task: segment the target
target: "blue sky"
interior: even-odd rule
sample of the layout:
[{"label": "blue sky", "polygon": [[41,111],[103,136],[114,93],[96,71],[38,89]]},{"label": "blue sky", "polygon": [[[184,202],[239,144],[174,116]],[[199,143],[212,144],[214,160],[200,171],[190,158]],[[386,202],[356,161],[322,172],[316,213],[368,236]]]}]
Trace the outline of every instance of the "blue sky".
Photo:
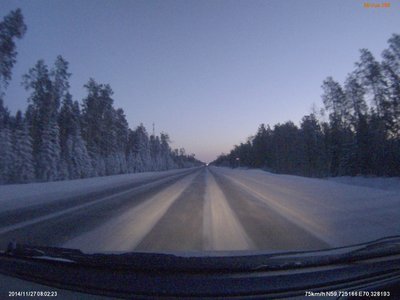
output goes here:
[{"label": "blue sky", "polygon": [[151,131],[153,121],[157,132],[164,131],[170,134],[173,148],[185,147],[188,153],[195,153],[200,160],[211,161],[222,152],[226,152],[255,132],[261,123],[274,124],[291,120],[297,124],[305,114],[310,113],[313,103],[321,106],[321,82],[329,75],[342,82],[352,69],[359,56],[359,48],[369,48],[378,59],[392,33],[400,33],[400,1],[390,1],[391,8],[364,8],[365,1],[354,0],[332,1],[295,0],[243,1],[196,1],[192,0],[178,1],[78,0],[41,0],[17,1],[1,0],[0,5],[1,18],[11,10],[21,7],[28,27],[27,35],[16,44],[19,53],[5,100],[6,104],[12,112],[26,107],[28,94],[20,84],[22,75],[40,59],[44,59],[48,65],[52,65],[57,55],[61,54],[70,63],[71,91],[75,99],[81,101],[85,96],[84,85],[91,76],[99,83],[109,83],[114,91],[115,106],[123,108],[132,129],[142,122]]}]

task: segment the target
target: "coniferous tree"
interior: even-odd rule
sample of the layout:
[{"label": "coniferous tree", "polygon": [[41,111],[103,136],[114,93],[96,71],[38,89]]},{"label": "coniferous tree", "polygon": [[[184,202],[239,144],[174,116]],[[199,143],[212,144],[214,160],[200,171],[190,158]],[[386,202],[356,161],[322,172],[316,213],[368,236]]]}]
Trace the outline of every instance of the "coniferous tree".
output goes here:
[{"label": "coniferous tree", "polygon": [[157,170],[161,170],[162,168],[161,146],[159,136],[151,135],[149,138],[149,146],[151,161],[151,166],[150,170],[154,171]]},{"label": "coniferous tree", "polygon": [[14,153],[12,147],[12,139],[11,132],[8,126],[4,126],[4,127],[0,129],[0,183],[6,183],[10,181],[12,177],[11,178],[13,164],[14,160]]},{"label": "coniferous tree", "polygon": [[388,94],[392,119],[391,125],[390,127],[391,135],[396,138],[400,138],[400,35],[395,34],[388,40],[389,48],[383,51],[383,60],[382,65],[383,73],[386,79],[388,91]]},{"label": "coniferous tree", "polygon": [[15,160],[15,154],[13,150],[12,143],[13,138],[10,126],[10,115],[8,110],[5,106],[3,101],[4,93],[12,74],[12,69],[16,61],[17,52],[16,50],[15,39],[21,39],[25,33],[27,28],[24,22],[22,13],[20,9],[18,9],[10,12],[0,23],[0,182],[2,183],[9,182],[12,178],[14,172],[13,167]]},{"label": "coniferous tree", "polygon": [[74,177],[70,174],[68,158],[69,156],[67,142],[69,138],[73,133],[73,129],[74,125],[73,125],[76,121],[73,114],[72,109],[73,104],[72,100],[72,96],[68,93],[64,99],[63,99],[60,111],[58,118],[58,122],[60,133],[60,155],[61,163],[60,161],[61,169],[60,176],[64,179],[71,179]]},{"label": "coniferous tree", "polygon": [[256,134],[253,139],[252,143],[254,150],[254,167],[261,167],[270,165],[271,158],[270,156],[271,150],[269,149],[271,145],[271,130],[270,128],[266,129],[265,125],[261,124]]},{"label": "coniferous tree", "polygon": [[368,108],[364,99],[365,91],[364,87],[361,84],[354,73],[349,75],[345,83],[345,94],[351,106],[351,119],[350,123],[352,127],[353,136],[353,140],[350,145],[351,153],[347,156],[349,161],[352,165],[351,170],[352,175],[361,174],[367,174],[370,168],[369,163],[369,136],[367,120]]},{"label": "coniferous tree", "polygon": [[386,173],[390,163],[386,154],[388,147],[387,138],[389,137],[392,126],[393,115],[392,113],[387,82],[384,76],[381,63],[377,62],[371,52],[366,49],[362,49],[361,52],[360,61],[356,63],[357,68],[356,70],[357,74],[366,90],[366,96],[370,98],[371,105],[369,133],[369,137],[371,153],[370,157],[373,172],[379,175]]},{"label": "coniferous tree", "polygon": [[120,108],[115,111],[115,124],[114,128],[115,132],[114,133],[116,137],[116,155],[115,153],[118,169],[118,173],[127,173],[128,171],[127,161],[128,149],[127,150],[128,144],[129,126],[124,113],[123,109]]},{"label": "coniferous tree", "polygon": [[32,141],[30,136],[28,127],[25,120],[23,119],[21,111],[18,111],[16,115],[15,126],[13,134],[13,150],[15,157],[13,162],[12,173],[12,182],[29,182],[35,179],[34,165],[32,153]]},{"label": "coniferous tree", "polygon": [[141,123],[134,132],[134,139],[133,152],[135,156],[135,172],[140,172],[149,171],[153,169],[152,165],[152,160],[150,150],[149,138],[146,129]]},{"label": "coniferous tree", "polygon": [[301,132],[301,137],[303,148],[304,157],[303,164],[303,174],[310,176],[322,176],[328,174],[324,149],[323,133],[321,127],[316,118],[314,114],[310,114],[310,115],[303,117],[300,128]]},{"label": "coniferous tree", "polygon": [[[329,115],[329,121],[316,120],[314,113],[303,118],[299,129],[293,124],[288,123],[275,125],[270,134],[266,134],[265,126],[261,125],[257,133],[250,143],[242,143],[234,148],[229,154],[219,156],[214,163],[218,165],[229,165],[233,167],[238,167],[238,158],[241,166],[256,167],[265,167],[272,171],[311,176],[328,176],[368,174],[396,176],[400,175],[400,110],[400,35],[395,34],[388,40],[389,46],[383,53],[383,61],[378,63],[368,49],[362,49],[360,60],[356,64],[356,68],[345,81],[344,88],[329,76],[322,84],[323,92],[322,98],[326,111]],[[371,104],[369,108],[367,102]],[[266,161],[262,162],[266,156]]]},{"label": "coniferous tree", "polygon": [[59,128],[57,123],[59,104],[55,94],[54,85],[52,81],[47,67],[43,61],[39,60],[35,66],[29,70],[28,74],[24,75],[24,84],[26,89],[31,91],[29,112],[28,116],[30,131],[33,143],[33,154],[35,162],[35,172],[38,179],[45,181],[59,179],[60,155],[59,132]]},{"label": "coniferous tree", "polygon": [[169,146],[170,140],[169,136],[165,133],[161,133],[160,136],[160,145],[161,159],[163,163],[162,166],[162,170],[166,170],[174,168],[174,164],[171,158],[171,150]]},{"label": "coniferous tree", "polygon": [[379,118],[384,122],[386,127],[390,127],[390,121],[391,117],[390,110],[390,105],[388,97],[388,93],[387,84],[384,77],[382,67],[380,63],[376,61],[374,57],[370,51],[366,49],[361,49],[360,61],[356,63],[356,72],[366,90],[367,94],[371,101]]},{"label": "coniferous tree", "polygon": [[108,156],[112,151],[115,144],[114,139],[109,132],[111,128],[107,126],[113,126],[111,118],[113,101],[111,97],[112,91],[108,85],[98,84],[92,78],[85,86],[88,92],[88,96],[83,101],[83,118],[82,126],[83,136],[88,148],[88,152],[91,158],[92,163],[96,176],[102,176],[107,175],[107,170],[106,161]]},{"label": "coniferous tree", "polygon": [[18,9],[9,13],[0,24],[0,183],[27,182],[34,180],[46,181],[64,179],[84,178],[89,176],[118,174],[122,173],[165,170],[177,167],[178,159],[182,168],[199,164],[195,157],[180,154],[175,157],[170,148],[168,135],[163,133],[161,137],[152,136],[150,140],[146,130],[142,124],[134,131],[130,129],[123,110],[113,108],[113,91],[109,85],[97,84],[92,78],[86,86],[89,95],[83,100],[83,113],[81,114],[78,102],[74,102],[69,92],[69,79],[71,75],[68,71],[68,63],[62,56],[58,56],[53,67],[50,71],[44,61],[40,60],[23,77],[23,83],[26,89],[31,92],[24,118],[21,112],[12,117],[3,102],[4,91],[11,77],[11,70],[16,61],[15,39],[23,37],[26,29],[21,11]]},{"label": "coniferous tree", "polygon": [[135,151],[135,141],[136,143],[135,132],[131,129],[129,127],[128,132],[127,151],[127,157],[126,155],[127,165],[127,172],[130,173],[134,173],[136,168],[136,157],[137,155]]},{"label": "coniferous tree", "polygon": [[53,83],[53,91],[55,107],[59,108],[61,103],[65,98],[65,97],[69,96],[69,79],[71,75],[68,71],[68,66],[69,64],[62,56],[58,55],[55,62],[54,67],[51,71],[50,75],[52,79]]},{"label": "coniferous tree", "polygon": [[329,113],[330,122],[330,126],[328,134],[329,146],[329,153],[328,158],[330,162],[330,173],[334,176],[341,175],[341,169],[344,147],[346,146],[345,135],[346,127],[348,119],[348,107],[345,95],[339,83],[334,81],[332,77],[328,77],[323,83],[322,87],[324,91],[322,97],[325,108]]},{"label": "coniferous tree", "polygon": [[41,135],[41,141],[39,151],[37,157],[37,175],[38,179],[45,181],[51,181],[59,179],[60,154],[59,135],[59,128],[57,122],[52,118],[46,127],[45,126]]},{"label": "coniferous tree", "polygon": [[[68,63],[63,57],[59,55],[56,59],[54,66],[50,73],[53,85],[53,100],[57,108],[57,112],[60,106],[68,97],[70,102],[72,97],[69,92],[69,79],[71,75],[68,71]],[[59,174],[59,179],[68,179],[69,175],[68,171],[69,167],[66,158],[65,160],[66,146],[66,139],[65,132],[69,130],[62,128],[68,125],[60,121],[62,117],[58,114],[58,124],[60,132],[60,149]],[[65,115],[62,119],[66,120]]]},{"label": "coniferous tree", "polygon": [[90,158],[87,152],[86,145],[81,135],[80,118],[80,111],[78,102],[73,102],[71,94],[67,94],[63,101],[63,102],[59,116],[60,136],[61,156],[62,164],[65,165],[67,178],[72,179],[88,177],[92,174],[92,167],[90,163]]},{"label": "coniferous tree", "polygon": [[93,172],[89,154],[88,155],[86,144],[82,137],[81,132],[80,120],[81,118],[79,104],[76,100],[73,104],[72,110],[73,120],[76,120],[73,124],[73,130],[70,136],[67,141],[67,146],[69,150],[70,172],[74,178],[83,178],[87,177],[92,176]]},{"label": "coniferous tree", "polygon": [[16,50],[15,39],[21,39],[27,30],[27,26],[25,25],[22,13],[20,9],[16,9],[15,11],[11,11],[7,16],[6,15],[1,23],[0,21],[0,99],[3,96],[5,87],[7,86],[12,74],[12,69],[16,61],[17,52]]},{"label": "coniferous tree", "polygon": [[274,143],[273,158],[274,162],[273,167],[274,170],[279,173],[297,173],[301,165],[302,159],[302,154],[299,150],[298,146],[300,141],[299,138],[299,130],[293,122],[290,121],[283,124],[278,124],[274,126],[273,135],[273,145]]}]

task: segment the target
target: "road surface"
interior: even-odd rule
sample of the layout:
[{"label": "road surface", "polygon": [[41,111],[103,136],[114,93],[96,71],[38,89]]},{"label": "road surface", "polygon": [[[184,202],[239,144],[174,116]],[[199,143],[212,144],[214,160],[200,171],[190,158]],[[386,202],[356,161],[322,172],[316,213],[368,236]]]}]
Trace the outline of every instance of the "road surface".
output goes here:
[{"label": "road surface", "polygon": [[328,248],[332,246],[318,231],[313,229],[309,219],[296,215],[280,206],[278,188],[283,189],[283,186],[271,186],[272,198],[262,189],[250,186],[238,177],[232,177],[221,169],[214,167],[203,167],[176,174],[168,174],[164,177],[153,180],[149,179],[116,189],[108,190],[18,209],[0,213],[0,240],[2,249],[13,238],[20,242],[42,245],[78,248],[86,252],[143,251],[185,251],[254,250],[306,250]]}]

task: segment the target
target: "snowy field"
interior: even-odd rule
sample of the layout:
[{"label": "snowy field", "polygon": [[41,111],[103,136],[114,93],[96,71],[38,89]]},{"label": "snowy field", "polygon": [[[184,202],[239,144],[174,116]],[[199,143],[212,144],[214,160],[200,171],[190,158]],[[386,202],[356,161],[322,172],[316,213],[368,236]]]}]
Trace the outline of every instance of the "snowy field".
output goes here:
[{"label": "snowy field", "polygon": [[71,180],[40,183],[18,184],[0,185],[0,211],[4,211],[8,210],[21,208],[33,205],[59,200],[66,198],[98,191],[105,190],[111,188],[115,188],[129,184],[133,184],[148,180],[156,180],[165,176],[178,174],[187,171],[188,169],[173,170],[158,172],[149,172],[117,175]]},{"label": "snowy field", "polygon": [[346,176],[341,177],[332,177],[327,179],[329,180],[345,184],[367,187],[391,191],[400,191],[400,177],[366,177],[358,176],[354,177]]},{"label": "snowy field", "polygon": [[259,170],[234,170],[226,168],[218,168],[218,172],[229,177],[249,193],[261,199],[278,213],[288,218],[295,223],[311,232],[332,246],[342,246],[350,244],[365,242],[387,236],[400,234],[400,178],[380,178],[344,177],[325,179],[317,179],[288,175],[279,175]]},{"label": "snowy field", "polygon": [[337,247],[369,241],[387,236],[400,234],[400,178],[345,178],[316,179],[287,175],[278,175],[259,170],[236,169],[209,167],[161,172],[133,174],[46,183],[0,186],[0,241],[6,242],[13,238],[35,244],[78,248],[86,252],[127,251],[230,251],[238,250],[258,251],[307,250]]}]

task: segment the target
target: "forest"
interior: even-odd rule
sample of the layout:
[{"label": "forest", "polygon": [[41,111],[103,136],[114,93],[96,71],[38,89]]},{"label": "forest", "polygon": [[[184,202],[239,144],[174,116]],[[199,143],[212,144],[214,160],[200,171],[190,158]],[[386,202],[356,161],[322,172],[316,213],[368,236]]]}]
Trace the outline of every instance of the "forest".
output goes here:
[{"label": "forest", "polygon": [[262,168],[271,172],[315,177],[364,175],[369,176],[400,176],[400,34],[393,34],[388,41],[388,46],[382,53],[381,61],[376,60],[372,53],[367,49],[360,49],[360,57],[342,85],[330,76],[322,82],[322,97],[323,107],[303,117],[299,126],[290,121],[281,124],[277,124],[272,127],[261,124],[254,136],[249,137],[247,141],[235,146],[228,154],[221,154],[212,164],[220,166]]},{"label": "forest", "polygon": [[0,184],[52,181],[138,172],[155,171],[191,167],[203,164],[192,155],[186,155],[184,148],[171,150],[169,135],[163,132],[158,136],[153,133],[149,135],[145,127],[141,124],[133,131],[129,126],[122,108],[114,108],[113,91],[109,84],[100,84],[91,78],[85,86],[88,95],[80,103],[74,99],[70,93],[68,62],[61,56],[57,57],[53,66],[49,67],[43,60],[39,60],[23,77],[23,85],[30,94],[25,112],[19,111],[14,115],[6,108],[4,101],[6,89],[12,76],[12,69],[16,61],[17,54],[15,41],[22,38],[27,30],[21,10],[17,9],[5,16],[0,25]]}]

